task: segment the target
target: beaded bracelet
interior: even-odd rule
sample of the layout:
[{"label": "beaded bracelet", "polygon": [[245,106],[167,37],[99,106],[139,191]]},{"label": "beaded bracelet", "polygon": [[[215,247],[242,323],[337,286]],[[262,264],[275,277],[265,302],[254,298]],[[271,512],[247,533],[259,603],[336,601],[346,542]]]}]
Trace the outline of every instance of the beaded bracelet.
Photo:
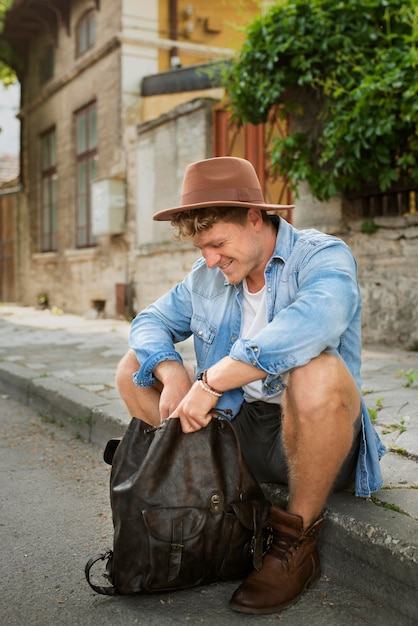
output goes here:
[{"label": "beaded bracelet", "polygon": [[209,385],[207,381],[207,370],[205,370],[200,374],[199,374],[197,379],[202,389],[203,389],[209,393],[217,397],[221,397],[224,393],[218,391]]}]

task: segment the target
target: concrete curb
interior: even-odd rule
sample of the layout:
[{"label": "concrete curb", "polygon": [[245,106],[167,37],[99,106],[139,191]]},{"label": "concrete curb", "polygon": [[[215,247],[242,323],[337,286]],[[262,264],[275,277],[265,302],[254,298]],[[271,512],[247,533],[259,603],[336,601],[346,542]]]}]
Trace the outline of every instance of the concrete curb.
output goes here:
[{"label": "concrete curb", "polygon": [[118,402],[105,400],[96,394],[82,389],[67,382],[51,377],[41,377],[24,367],[13,363],[6,366],[0,364],[0,390],[29,406],[46,418],[68,428],[77,435],[91,442],[103,447],[110,438],[121,435],[124,431],[129,420],[117,419],[115,414],[120,407]]},{"label": "concrete curb", "polygon": [[[414,624],[418,613],[418,522],[412,518],[394,510],[389,510],[347,493],[332,495],[326,508],[324,528],[320,536],[321,565],[323,573],[338,583],[353,589],[395,611],[402,619]],[[31,407],[47,418],[65,426],[77,435],[103,447],[109,438],[123,434],[129,421],[114,416],[120,412],[120,403],[106,400],[96,394],[79,388],[65,381],[48,376],[40,376],[32,371],[10,362],[6,367],[0,363],[0,390]],[[263,488],[268,498],[274,503],[286,497],[285,489],[273,484],[264,484]]]}]

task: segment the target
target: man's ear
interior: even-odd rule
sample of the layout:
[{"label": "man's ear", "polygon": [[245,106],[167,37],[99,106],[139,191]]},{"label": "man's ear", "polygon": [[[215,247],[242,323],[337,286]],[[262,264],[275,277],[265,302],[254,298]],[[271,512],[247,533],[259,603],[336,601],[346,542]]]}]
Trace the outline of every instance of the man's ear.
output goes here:
[{"label": "man's ear", "polygon": [[253,207],[248,210],[247,215],[247,220],[254,226],[258,228],[262,226],[263,222],[263,218],[262,216],[261,209],[260,209]]}]

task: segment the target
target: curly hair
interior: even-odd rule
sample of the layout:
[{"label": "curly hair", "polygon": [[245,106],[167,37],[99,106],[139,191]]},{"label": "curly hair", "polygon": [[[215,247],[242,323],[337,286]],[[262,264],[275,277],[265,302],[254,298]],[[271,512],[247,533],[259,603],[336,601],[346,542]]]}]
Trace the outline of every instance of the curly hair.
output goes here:
[{"label": "curly hair", "polygon": [[[247,219],[248,208],[234,207],[208,207],[206,208],[194,209],[173,214],[171,218],[171,225],[178,231],[174,239],[181,240],[188,240],[205,231],[210,229],[215,223],[222,222],[226,222],[244,225]],[[263,220],[269,220],[268,215],[266,211],[262,210]]]}]

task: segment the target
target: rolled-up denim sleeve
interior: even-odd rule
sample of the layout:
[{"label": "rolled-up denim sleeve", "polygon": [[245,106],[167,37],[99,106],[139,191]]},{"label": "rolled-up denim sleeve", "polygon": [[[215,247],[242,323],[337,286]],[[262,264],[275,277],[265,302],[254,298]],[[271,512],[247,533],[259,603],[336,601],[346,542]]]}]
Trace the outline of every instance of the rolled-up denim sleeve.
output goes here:
[{"label": "rolled-up denim sleeve", "polygon": [[337,351],[341,337],[358,309],[361,297],[358,284],[356,263],[350,250],[344,243],[337,240],[331,244],[308,247],[307,252],[293,278],[297,283],[294,299],[287,306],[276,312],[269,324],[251,339],[240,339],[233,345],[230,356],[265,371],[267,375],[263,383],[266,395],[275,395],[283,389],[284,385],[281,376],[293,369],[303,365],[324,351]]},{"label": "rolled-up denim sleeve", "polygon": [[170,352],[162,352],[154,354],[143,363],[138,371],[133,376],[133,382],[140,387],[148,387],[152,385],[157,381],[153,373],[155,367],[160,363],[166,361],[177,361],[182,363],[182,359],[180,354],[174,350]]},{"label": "rolled-up denim sleeve", "polygon": [[188,276],[180,283],[159,299],[136,316],[132,323],[130,332],[129,341],[130,348],[133,349],[140,365],[139,370],[133,375],[133,380],[136,385],[147,388],[156,382],[153,372],[158,364],[167,360],[182,362],[182,358],[175,348],[175,344],[188,338],[191,334],[190,328],[191,304],[188,283]]}]

